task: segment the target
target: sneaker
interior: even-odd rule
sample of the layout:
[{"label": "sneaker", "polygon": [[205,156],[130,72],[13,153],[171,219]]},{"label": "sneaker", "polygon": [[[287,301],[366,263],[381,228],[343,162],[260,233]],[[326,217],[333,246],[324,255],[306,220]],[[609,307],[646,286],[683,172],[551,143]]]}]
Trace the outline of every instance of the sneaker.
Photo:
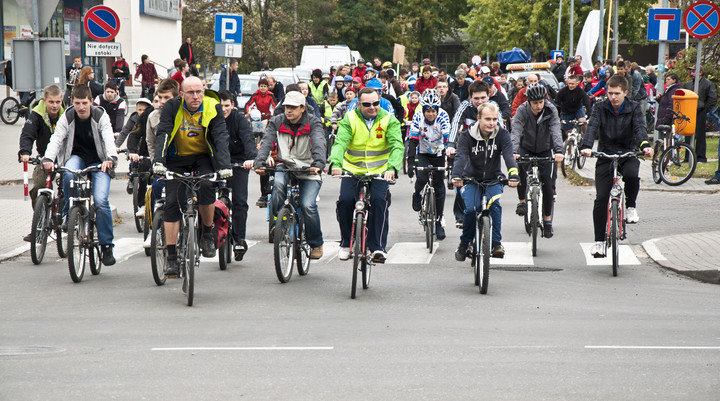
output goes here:
[{"label": "sneaker", "polygon": [[127,187],[126,185],[126,190],[127,194],[131,195],[133,191],[133,182],[132,180],[128,180]]},{"label": "sneaker", "polygon": [[421,196],[419,193],[415,192],[412,196],[412,207],[414,211],[419,212],[421,209]]},{"label": "sneaker", "polygon": [[135,213],[135,217],[142,218],[146,217],[145,216],[145,206],[141,206],[137,212]]},{"label": "sneaker", "polygon": [[460,242],[459,246],[458,247],[455,252],[455,259],[460,262],[465,261],[468,255],[468,250],[469,244],[467,243]]},{"label": "sneaker", "polygon": [[496,243],[492,245],[491,254],[492,258],[504,258],[505,251],[504,248],[501,243]]},{"label": "sneaker", "polygon": [[256,202],[256,206],[263,208],[267,207],[267,196],[260,196]]},{"label": "sneaker", "polygon": [[705,184],[710,185],[716,185],[720,184],[720,180],[718,177],[714,177],[710,179],[705,181]]},{"label": "sneaker", "polygon": [[248,245],[244,239],[242,239],[237,242],[234,246],[233,251],[234,249],[234,257],[235,261],[242,261],[243,258],[248,249]]},{"label": "sneaker", "polygon": [[351,256],[351,248],[347,247],[340,247],[338,253],[338,259],[341,260],[349,260]]},{"label": "sneaker", "polygon": [[456,228],[461,229],[463,228],[463,220],[461,219],[457,219],[455,224]]},{"label": "sneaker", "polygon": [[165,274],[166,277],[171,278],[177,278],[179,275],[179,264],[176,257],[172,259],[168,257],[164,274]]},{"label": "sneaker", "polygon": [[628,207],[626,211],[626,222],[629,224],[633,224],[638,223],[639,219],[638,214],[636,208],[632,207]]},{"label": "sneaker", "polygon": [[32,236],[33,235],[29,234],[23,237],[23,241],[27,242],[31,242],[32,240]]},{"label": "sneaker", "polygon": [[595,258],[604,258],[605,256],[605,245],[603,241],[596,241],[594,245],[592,247],[590,251],[591,255]]},{"label": "sneaker", "polygon": [[374,263],[384,263],[387,258],[387,253],[384,252],[380,250],[377,250],[372,253],[372,259]]},{"label": "sneaker", "polygon": [[552,227],[552,223],[548,221],[544,221],[543,224],[543,236],[546,238],[550,238],[554,235]]},{"label": "sneaker", "polygon": [[320,197],[319,193],[316,197],[316,203],[319,203],[320,201]]},{"label": "sneaker", "polygon": [[152,239],[152,235],[150,234],[145,239],[143,243],[143,248],[148,249],[150,249],[152,246],[152,242],[151,244]]},{"label": "sneaker", "polygon": [[438,240],[442,240],[446,238],[446,234],[441,222],[438,221],[436,224],[436,235]]},{"label": "sneaker", "polygon": [[527,213],[527,203],[525,202],[519,202],[517,205],[516,210],[516,214],[520,216],[525,216]]},{"label": "sneaker", "polygon": [[212,231],[206,233],[203,233],[200,239],[199,243],[201,250],[202,256],[208,258],[213,258],[216,254],[216,248],[214,239]]},{"label": "sneaker", "polygon": [[113,255],[113,245],[111,244],[109,245],[101,245],[102,251],[102,264],[106,266],[110,266],[115,265],[116,261]]},{"label": "sneaker", "polygon": [[323,255],[323,247],[322,245],[317,247],[312,248],[309,257],[309,259],[320,259]]}]

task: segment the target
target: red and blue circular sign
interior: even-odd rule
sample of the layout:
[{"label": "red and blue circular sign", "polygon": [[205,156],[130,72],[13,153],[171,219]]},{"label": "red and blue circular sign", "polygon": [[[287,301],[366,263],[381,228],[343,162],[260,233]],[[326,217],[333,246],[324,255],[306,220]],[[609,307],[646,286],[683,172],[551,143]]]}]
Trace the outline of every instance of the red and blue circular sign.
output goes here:
[{"label": "red and blue circular sign", "polygon": [[84,28],[89,37],[95,40],[103,42],[113,40],[121,28],[119,18],[115,11],[108,7],[103,5],[98,5],[89,9],[84,18]]},{"label": "red and blue circular sign", "polygon": [[714,35],[720,30],[720,7],[716,4],[710,2],[706,0],[700,0],[687,7],[683,14],[683,25],[688,33],[695,38],[700,39],[704,39]]}]

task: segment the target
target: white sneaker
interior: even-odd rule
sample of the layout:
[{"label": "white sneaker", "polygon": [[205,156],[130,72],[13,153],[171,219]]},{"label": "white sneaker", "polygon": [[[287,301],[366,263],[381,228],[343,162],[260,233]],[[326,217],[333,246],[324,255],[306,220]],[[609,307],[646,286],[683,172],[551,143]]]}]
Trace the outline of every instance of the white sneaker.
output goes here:
[{"label": "white sneaker", "polygon": [[591,255],[592,255],[596,258],[604,258],[605,256],[605,245],[603,241],[597,241],[592,247],[590,251]]},{"label": "white sneaker", "polygon": [[349,260],[351,256],[351,249],[348,247],[340,247],[338,253],[338,259],[341,260]]},{"label": "white sneaker", "polygon": [[316,197],[316,203],[319,202],[320,202],[320,197],[319,193]]},{"label": "white sneaker", "polygon": [[143,218],[145,215],[145,206],[141,206],[140,208],[135,214],[136,217]]},{"label": "white sneaker", "polygon": [[143,248],[148,249],[152,248],[151,247],[151,243],[152,237],[151,235],[148,235],[146,239],[144,240],[143,244]]},{"label": "white sneaker", "polygon": [[626,220],[628,224],[634,224],[639,222],[639,217],[636,208],[632,207],[628,207],[626,211]]}]

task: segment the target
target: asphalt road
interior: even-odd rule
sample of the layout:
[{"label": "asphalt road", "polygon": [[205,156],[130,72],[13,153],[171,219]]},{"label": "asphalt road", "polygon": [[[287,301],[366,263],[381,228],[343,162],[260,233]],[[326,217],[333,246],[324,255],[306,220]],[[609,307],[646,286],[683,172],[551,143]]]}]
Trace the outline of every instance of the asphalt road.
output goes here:
[{"label": "asphalt road", "polygon": [[[668,273],[655,265],[636,244],[667,233],[717,228],[718,212],[678,214],[678,210],[699,210],[717,204],[717,195],[640,194],[640,224],[630,227],[627,262],[613,278],[609,266],[589,265],[580,244],[592,242],[591,214],[593,190],[558,182],[554,238],[541,240],[537,258],[526,255],[528,238],[514,213],[515,191],[505,191],[503,233],[508,256],[491,271],[489,293],[481,296],[473,283],[469,262],[455,262],[453,255],[460,231],[452,227],[431,258],[422,250],[423,234],[410,207],[410,186],[406,178],[392,189],[390,257],[399,263],[422,259],[423,263],[378,265],[374,268],[370,289],[359,291],[357,299],[350,299],[351,264],[333,258],[339,233],[333,210],[340,182],[327,177],[321,192],[320,208],[327,256],[311,265],[310,274],[281,285],[274,275],[271,244],[264,242],[264,211],[252,206],[247,237],[256,241],[243,260],[220,272],[215,261],[203,261],[196,281],[195,306],[187,307],[177,279],[157,288],[151,277],[149,260],[138,246],[139,237],[130,220],[130,199],[121,180],[114,180],[111,199],[126,220],[115,228],[119,263],[74,285],[69,278],[66,260],[59,260],[51,247],[43,264],[34,267],[27,254],[0,265],[0,400],[162,400],[227,400],[231,399],[296,400],[486,399],[499,400],[717,400],[720,383],[720,318],[718,287]],[[251,201],[257,196],[257,178],[251,178]]]}]

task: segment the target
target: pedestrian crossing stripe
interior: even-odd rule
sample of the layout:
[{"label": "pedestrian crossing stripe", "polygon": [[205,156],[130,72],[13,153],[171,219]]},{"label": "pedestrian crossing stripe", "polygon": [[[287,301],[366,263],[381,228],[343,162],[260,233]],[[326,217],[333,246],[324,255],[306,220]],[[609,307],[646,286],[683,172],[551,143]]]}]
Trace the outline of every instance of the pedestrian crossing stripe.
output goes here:
[{"label": "pedestrian crossing stripe", "polygon": [[[612,265],[612,257],[610,248],[607,249],[607,253],[605,258],[596,258],[591,255],[590,250],[594,243],[581,243],[579,244],[586,259],[586,264],[589,266],[608,266]],[[619,245],[619,265],[641,265],[641,263],[634,253],[632,249],[629,245]]]}]

